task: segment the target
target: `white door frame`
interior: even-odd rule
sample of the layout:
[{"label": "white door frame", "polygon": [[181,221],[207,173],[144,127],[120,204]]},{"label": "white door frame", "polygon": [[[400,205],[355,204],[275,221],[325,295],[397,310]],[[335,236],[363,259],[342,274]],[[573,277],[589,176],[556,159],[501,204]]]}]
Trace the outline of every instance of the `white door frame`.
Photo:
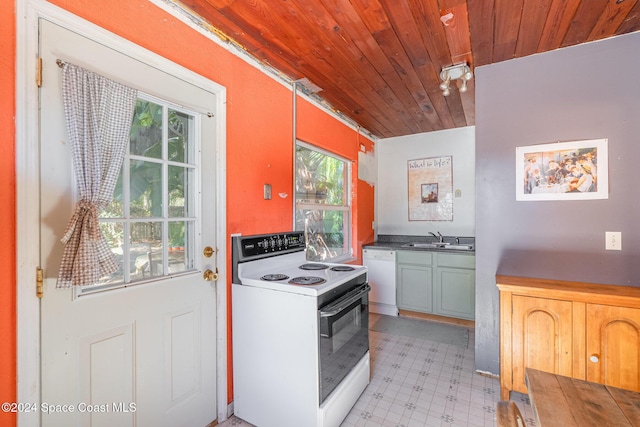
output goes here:
[{"label": "white door frame", "polygon": [[[227,385],[227,341],[226,202],[226,88],[104,29],[43,0],[16,0],[16,184],[17,222],[16,230],[17,384],[17,402],[31,403],[40,406],[40,301],[35,292],[36,269],[39,265],[39,231],[40,225],[39,202],[39,144],[38,89],[36,83],[36,59],[38,55],[38,19],[44,18],[59,25],[182,79],[194,85],[216,94],[216,194],[217,212],[216,239],[219,275],[216,287],[217,321],[216,365],[217,379],[217,418],[220,423],[228,418]],[[36,413],[18,413],[18,426],[40,426],[40,414]]]}]

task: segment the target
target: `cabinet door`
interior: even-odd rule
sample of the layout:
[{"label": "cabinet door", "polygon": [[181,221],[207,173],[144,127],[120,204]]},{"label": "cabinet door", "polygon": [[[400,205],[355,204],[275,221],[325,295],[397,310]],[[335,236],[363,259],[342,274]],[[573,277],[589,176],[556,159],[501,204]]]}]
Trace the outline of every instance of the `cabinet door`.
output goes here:
[{"label": "cabinet door", "polygon": [[406,264],[397,264],[398,284],[397,304],[399,308],[404,309],[428,313],[433,313],[433,296],[432,269],[431,267]]},{"label": "cabinet door", "polygon": [[640,391],[640,309],[592,304],[587,304],[587,380],[625,389]]},{"label": "cabinet door", "polygon": [[475,312],[475,270],[444,267],[436,267],[436,290],[435,303],[436,301],[435,314],[473,320]]},{"label": "cabinet door", "polygon": [[524,379],[526,367],[566,376],[572,376],[572,302],[514,295],[512,299],[512,343],[513,385],[512,389],[527,394],[527,390]]}]

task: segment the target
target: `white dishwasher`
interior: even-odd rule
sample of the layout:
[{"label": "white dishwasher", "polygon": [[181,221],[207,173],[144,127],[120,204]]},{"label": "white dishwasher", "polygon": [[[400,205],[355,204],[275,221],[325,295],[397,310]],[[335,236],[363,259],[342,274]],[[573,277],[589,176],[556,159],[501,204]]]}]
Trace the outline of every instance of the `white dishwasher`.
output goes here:
[{"label": "white dishwasher", "polygon": [[396,302],[396,250],[364,248],[363,251],[363,263],[368,269],[368,281],[371,288],[369,296],[369,308],[370,312],[394,316],[398,316],[398,310]]}]

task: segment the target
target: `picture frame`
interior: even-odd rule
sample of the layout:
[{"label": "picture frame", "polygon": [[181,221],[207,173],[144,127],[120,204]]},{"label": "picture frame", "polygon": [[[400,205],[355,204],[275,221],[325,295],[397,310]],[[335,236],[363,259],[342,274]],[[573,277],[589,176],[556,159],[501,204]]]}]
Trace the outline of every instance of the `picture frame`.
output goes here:
[{"label": "picture frame", "polygon": [[608,199],[608,139],[592,139],[516,147],[516,201],[561,200],[585,200]]},{"label": "picture frame", "polygon": [[452,156],[433,157],[409,160],[407,164],[408,176],[408,211],[409,221],[453,221],[453,184],[452,180],[453,164]]},{"label": "picture frame", "polygon": [[438,203],[438,183],[428,183],[421,185],[421,199],[422,197],[421,203]]}]

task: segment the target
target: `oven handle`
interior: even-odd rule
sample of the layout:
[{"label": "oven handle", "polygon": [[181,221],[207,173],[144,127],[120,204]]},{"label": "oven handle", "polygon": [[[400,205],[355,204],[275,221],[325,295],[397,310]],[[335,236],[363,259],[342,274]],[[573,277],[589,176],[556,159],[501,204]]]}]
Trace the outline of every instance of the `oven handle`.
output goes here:
[{"label": "oven handle", "polygon": [[357,291],[357,293],[349,297],[345,300],[338,303],[337,306],[331,305],[328,307],[328,311],[320,310],[320,317],[330,317],[334,316],[342,311],[355,301],[356,301],[371,290],[371,288],[367,283],[364,287]]}]

